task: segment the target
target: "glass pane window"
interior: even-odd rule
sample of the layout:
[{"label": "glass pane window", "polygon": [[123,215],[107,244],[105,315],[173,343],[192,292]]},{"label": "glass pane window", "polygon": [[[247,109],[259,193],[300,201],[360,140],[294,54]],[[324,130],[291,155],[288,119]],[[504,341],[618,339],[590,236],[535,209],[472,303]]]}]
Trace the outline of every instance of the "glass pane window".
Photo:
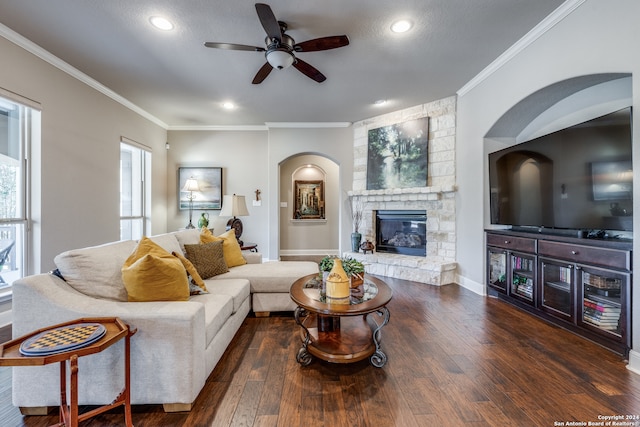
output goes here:
[{"label": "glass pane window", "polygon": [[0,97],[0,292],[9,289],[12,282],[25,274],[27,254],[26,224],[28,220],[27,210],[28,192],[27,178],[28,158],[27,153],[31,143],[31,136],[40,132],[34,132],[34,126],[39,126],[40,112],[10,100]]},{"label": "glass pane window", "polygon": [[150,231],[150,217],[147,211],[150,204],[150,183],[151,153],[136,145],[121,142],[120,159],[120,209],[121,225],[120,240],[139,239]]}]

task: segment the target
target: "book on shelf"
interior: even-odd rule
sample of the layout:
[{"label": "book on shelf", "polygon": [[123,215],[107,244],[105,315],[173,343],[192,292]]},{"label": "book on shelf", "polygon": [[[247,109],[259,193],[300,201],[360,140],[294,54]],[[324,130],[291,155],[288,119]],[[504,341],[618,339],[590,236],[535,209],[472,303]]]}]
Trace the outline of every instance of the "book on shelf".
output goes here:
[{"label": "book on shelf", "polygon": [[533,271],[534,264],[533,260],[516,256],[515,257],[514,255],[512,264],[516,270]]},{"label": "book on shelf", "polygon": [[559,267],[559,281],[567,283],[567,284],[571,282],[571,269],[567,267]]},{"label": "book on shelf", "polygon": [[618,319],[622,313],[619,311],[608,312],[598,311],[592,308],[585,306],[583,312],[588,315],[595,318],[600,319]]},{"label": "book on shelf", "polygon": [[585,313],[584,312],[583,317],[585,322],[592,324],[602,329],[609,330],[617,330],[619,327],[619,319],[607,319],[605,320],[596,318]]},{"label": "book on shelf", "polygon": [[592,294],[585,294],[584,299],[586,301],[590,301],[600,306],[604,307],[621,308],[621,299],[614,297],[608,297],[600,295]]},{"label": "book on shelf", "polygon": [[598,303],[585,297],[583,302],[583,306],[594,310],[599,312],[620,313],[621,311],[621,307],[612,305],[603,305],[602,303]]}]

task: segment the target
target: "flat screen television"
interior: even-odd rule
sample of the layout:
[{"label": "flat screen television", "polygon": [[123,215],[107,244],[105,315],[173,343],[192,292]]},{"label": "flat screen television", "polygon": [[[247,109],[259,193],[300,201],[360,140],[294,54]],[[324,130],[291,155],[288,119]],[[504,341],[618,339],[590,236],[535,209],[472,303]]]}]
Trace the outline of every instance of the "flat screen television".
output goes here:
[{"label": "flat screen television", "polygon": [[489,154],[490,207],[491,223],[519,227],[541,227],[554,229],[632,231],[632,192],[633,176],[632,170],[631,107],[534,139]]}]

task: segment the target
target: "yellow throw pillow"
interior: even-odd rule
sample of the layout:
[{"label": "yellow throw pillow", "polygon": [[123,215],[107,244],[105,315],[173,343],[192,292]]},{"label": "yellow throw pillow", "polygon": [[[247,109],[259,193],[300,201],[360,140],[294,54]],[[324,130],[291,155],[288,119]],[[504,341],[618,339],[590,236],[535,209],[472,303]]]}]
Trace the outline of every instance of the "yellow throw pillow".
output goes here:
[{"label": "yellow throw pillow", "polygon": [[200,239],[200,243],[207,243],[215,241],[222,240],[221,239],[213,235],[211,231],[208,228],[204,227],[201,230]]},{"label": "yellow throw pillow", "polygon": [[[178,258],[182,263],[184,267],[187,272],[191,277],[193,283],[203,291],[206,293],[208,293],[206,286],[202,278],[193,264],[186,258],[181,254],[176,252],[172,252],[172,255]],[[192,291],[191,294],[195,294]]]},{"label": "yellow throw pillow", "polygon": [[242,255],[242,251],[235,235],[235,229],[231,228],[230,230],[217,237],[223,240],[223,250],[224,258],[226,263],[229,268],[236,266],[242,265],[246,264],[246,261]]},{"label": "yellow throw pillow", "polygon": [[138,244],[131,255],[127,259],[122,268],[122,278],[128,294],[128,301],[133,302],[160,301],[187,301],[189,297],[189,282],[185,268],[180,260],[155,243],[147,237],[143,237]]}]

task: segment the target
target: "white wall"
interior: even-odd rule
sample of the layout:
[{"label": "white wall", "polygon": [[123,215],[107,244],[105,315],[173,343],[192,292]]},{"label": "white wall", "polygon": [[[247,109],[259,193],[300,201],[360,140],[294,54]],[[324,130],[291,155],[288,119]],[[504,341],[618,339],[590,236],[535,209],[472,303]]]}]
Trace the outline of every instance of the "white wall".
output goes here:
[{"label": "white wall", "polygon": [[[169,131],[168,136],[170,148],[167,152],[167,230],[172,231],[185,227],[188,222],[188,211],[178,209],[177,194],[177,175],[179,167],[223,167],[223,194],[236,194],[245,196],[249,216],[240,218],[243,224],[242,240],[257,243],[260,251],[268,247],[267,230],[269,226],[267,196],[267,160],[268,147],[266,131]],[[229,217],[219,217],[220,210],[193,211],[194,225],[202,212],[209,212],[209,228],[214,227],[214,234],[224,233]],[[257,188],[261,191],[262,206],[252,206]]]},{"label": "white wall", "polygon": [[[241,218],[244,226],[243,240],[257,243],[264,258],[274,260],[280,257],[280,214],[289,217],[287,209],[280,209],[280,201],[292,203],[287,194],[281,194],[280,185],[281,177],[280,166],[288,159],[304,154],[313,154],[324,158],[323,166],[331,170],[332,176],[329,183],[339,195],[333,203],[340,204],[344,202],[342,198],[351,187],[352,165],[352,128],[301,128],[293,129],[277,128],[266,131],[170,131],[167,136],[171,147],[168,151],[167,168],[168,230],[176,230],[185,226],[188,221],[187,211],[178,211],[176,179],[179,166],[223,166],[223,191],[227,194],[235,193],[245,195],[250,216]],[[306,239],[311,245],[294,245],[289,241],[284,250],[294,249],[299,253],[323,253],[327,249],[338,251],[337,237],[330,241]],[[210,223],[216,234],[223,232],[228,218],[218,218],[219,211],[209,211]],[[338,230],[343,224],[341,214],[331,220],[330,229],[338,236]],[[253,206],[256,188],[261,190],[261,206]],[[290,184],[291,177],[290,172],[284,179]],[[194,211],[194,218],[200,217],[200,211]],[[288,236],[290,231],[287,227],[283,232]],[[327,243],[336,247],[326,248]],[[347,227],[347,241],[350,223]]]},{"label": "white wall", "polygon": [[[618,0],[614,2],[605,2],[598,0],[586,0],[583,4],[481,82],[459,94],[458,103],[457,159],[458,205],[457,213],[459,274],[462,281],[484,284],[484,227],[489,225],[488,215],[478,215],[480,211],[488,212],[487,158],[484,137],[503,114],[523,99],[544,87],[577,76],[602,73],[632,73],[632,104],[640,107],[640,80],[636,77],[640,72],[640,58],[636,45],[640,37],[640,29],[636,21],[640,13],[640,3],[636,0]],[[633,294],[634,324],[639,325],[640,291]],[[634,147],[640,140],[640,115],[635,113],[633,131]],[[640,177],[640,150],[634,150],[634,175]],[[634,239],[634,265],[640,265],[640,240]],[[640,187],[635,185],[634,210],[640,213]],[[640,327],[633,330],[633,342],[636,349],[640,347]],[[633,351],[631,365],[640,371],[640,358]],[[640,215],[634,215],[634,229],[640,230]]]},{"label": "white wall", "polygon": [[40,203],[34,204],[33,216],[34,246],[39,249],[29,268],[30,273],[44,272],[53,269],[53,257],[64,250],[119,240],[119,144],[122,135],[152,148],[152,197],[153,233],[164,232],[166,225],[166,153],[164,147],[167,132],[162,128],[73,77],[4,38],[0,37],[0,55],[2,62],[0,69],[0,87],[39,103],[42,108],[42,145],[33,149],[32,167],[35,173],[32,185],[35,195],[41,195]]}]

